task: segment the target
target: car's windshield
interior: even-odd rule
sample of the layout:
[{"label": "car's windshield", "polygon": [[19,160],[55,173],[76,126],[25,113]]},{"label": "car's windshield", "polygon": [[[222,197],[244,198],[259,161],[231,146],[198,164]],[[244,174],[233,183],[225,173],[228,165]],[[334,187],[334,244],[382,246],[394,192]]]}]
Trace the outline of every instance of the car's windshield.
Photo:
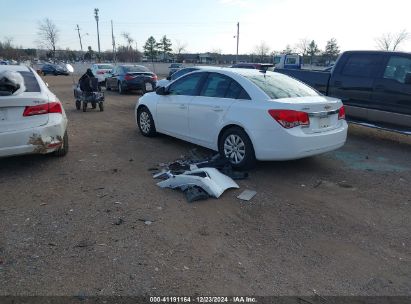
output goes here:
[{"label": "car's windshield", "polygon": [[262,73],[259,75],[244,75],[244,77],[248,79],[256,85],[263,91],[272,99],[288,98],[293,97],[319,96],[318,92],[306,85],[288,76],[277,73],[267,72],[266,74]]},{"label": "car's windshield", "polygon": [[149,71],[146,67],[142,66],[124,66],[123,68],[125,73],[132,72],[149,72]]},{"label": "car's windshield", "polygon": [[112,66],[110,65],[98,65],[98,67],[97,65],[98,69],[112,69]]},{"label": "car's windshield", "polygon": [[186,74],[195,70],[197,69],[193,68],[186,68],[188,69],[183,69],[176,72],[172,74],[171,79],[172,80],[174,80]]}]

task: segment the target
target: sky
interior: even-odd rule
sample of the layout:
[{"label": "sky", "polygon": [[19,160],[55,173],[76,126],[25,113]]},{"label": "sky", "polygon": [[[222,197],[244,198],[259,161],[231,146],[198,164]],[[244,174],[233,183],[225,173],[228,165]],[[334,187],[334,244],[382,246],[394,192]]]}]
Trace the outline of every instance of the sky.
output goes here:
[{"label": "sky", "polygon": [[[336,38],[341,51],[348,50],[377,49],[375,39],[385,33],[397,33],[404,29],[411,33],[411,0],[305,0],[170,0],[87,0],[0,0],[0,7],[8,9],[2,11],[0,21],[0,40],[11,37],[13,44],[27,48],[36,47],[38,22],[45,18],[51,19],[59,30],[58,48],[80,50],[80,45],[76,25],[80,26],[84,51],[90,46],[97,51],[97,31],[93,8],[99,8],[101,51],[112,49],[111,32],[111,20],[113,21],[116,44],[126,45],[125,39],[121,36],[123,32],[130,33],[140,51],[149,36],[153,36],[157,40],[166,35],[175,46],[178,41],[186,46],[186,52],[199,53],[218,50],[227,54],[236,54],[236,43],[237,22],[240,23],[239,54],[250,54],[264,41],[272,51],[281,51],[289,44],[292,48],[302,39],[315,40],[320,49],[324,49],[326,42],[332,38]],[[411,39],[401,45],[400,50],[411,52]]]}]

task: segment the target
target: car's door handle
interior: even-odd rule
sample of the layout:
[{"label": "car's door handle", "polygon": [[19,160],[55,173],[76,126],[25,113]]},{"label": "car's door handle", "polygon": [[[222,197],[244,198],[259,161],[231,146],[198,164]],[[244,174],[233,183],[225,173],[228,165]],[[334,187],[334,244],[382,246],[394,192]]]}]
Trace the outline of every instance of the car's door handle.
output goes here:
[{"label": "car's door handle", "polygon": [[219,106],[215,106],[211,109],[213,109],[213,111],[218,112],[224,111],[222,110],[224,109]]},{"label": "car's door handle", "polygon": [[180,104],[178,107],[181,109],[185,109],[188,107],[184,104]]}]

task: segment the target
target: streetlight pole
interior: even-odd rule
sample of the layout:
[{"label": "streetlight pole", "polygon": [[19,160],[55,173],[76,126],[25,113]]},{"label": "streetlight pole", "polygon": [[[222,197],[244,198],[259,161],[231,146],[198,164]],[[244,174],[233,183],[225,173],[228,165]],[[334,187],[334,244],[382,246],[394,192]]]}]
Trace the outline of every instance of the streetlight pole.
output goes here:
[{"label": "streetlight pole", "polygon": [[76,29],[78,32],[79,40],[80,42],[81,52],[83,52],[82,42],[81,38],[79,25],[77,23],[77,29]]},{"label": "streetlight pole", "polygon": [[237,44],[236,59],[236,63],[238,63],[238,59],[239,45],[239,21],[237,24]]},{"label": "streetlight pole", "polygon": [[99,56],[98,57],[98,61],[100,61],[101,54],[100,51],[100,46],[99,29],[99,14],[98,16],[99,9],[97,8],[94,9],[95,14],[95,18],[97,25],[97,29],[98,45],[98,52]]}]

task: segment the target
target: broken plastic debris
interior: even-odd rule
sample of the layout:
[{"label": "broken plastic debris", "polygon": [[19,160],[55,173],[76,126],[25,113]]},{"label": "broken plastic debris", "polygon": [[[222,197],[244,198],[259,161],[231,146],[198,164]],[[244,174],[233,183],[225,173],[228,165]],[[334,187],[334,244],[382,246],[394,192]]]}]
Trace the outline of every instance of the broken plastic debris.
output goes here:
[{"label": "broken plastic debris", "polygon": [[252,199],[257,193],[256,191],[250,190],[245,190],[238,196],[237,197],[238,199],[248,201]]},{"label": "broken plastic debris", "polygon": [[231,178],[221,173],[215,168],[203,168],[194,170],[191,171],[187,171],[182,174],[178,175],[173,175],[166,180],[157,183],[157,185],[163,188],[173,188],[171,189],[180,188],[186,186],[196,186],[201,188],[207,192],[211,196],[217,198],[226,190],[230,188],[239,188],[238,184],[234,182]]},{"label": "broken plastic debris", "polygon": [[205,200],[209,198],[209,196],[207,192],[201,188],[196,186],[188,186],[184,191],[185,196],[188,202],[192,202],[200,200]]}]

